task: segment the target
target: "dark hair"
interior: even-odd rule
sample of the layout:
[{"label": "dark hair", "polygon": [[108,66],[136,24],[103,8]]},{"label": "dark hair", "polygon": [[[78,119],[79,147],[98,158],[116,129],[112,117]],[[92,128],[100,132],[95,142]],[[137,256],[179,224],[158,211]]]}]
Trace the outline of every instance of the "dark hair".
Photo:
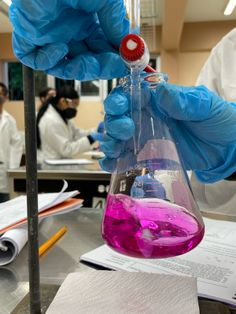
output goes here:
[{"label": "dark hair", "polygon": [[53,96],[47,99],[40,108],[37,115],[37,130],[36,128],[37,134],[37,148],[40,149],[41,147],[41,141],[39,127],[39,123],[41,119],[47,110],[50,104],[56,108],[60,98],[78,99],[79,98],[79,94],[78,93],[73,87],[65,85],[57,90],[56,92],[56,96],[53,97]]},{"label": "dark hair", "polygon": [[54,90],[54,88],[48,87],[44,89],[39,92],[39,98],[45,98],[51,90]]},{"label": "dark hair", "polygon": [[9,96],[8,95],[8,90],[5,84],[1,82],[0,83],[0,87],[2,90],[2,95],[5,97]]},{"label": "dark hair", "polygon": [[0,105],[3,105],[5,101],[3,97],[3,96],[0,95]]}]

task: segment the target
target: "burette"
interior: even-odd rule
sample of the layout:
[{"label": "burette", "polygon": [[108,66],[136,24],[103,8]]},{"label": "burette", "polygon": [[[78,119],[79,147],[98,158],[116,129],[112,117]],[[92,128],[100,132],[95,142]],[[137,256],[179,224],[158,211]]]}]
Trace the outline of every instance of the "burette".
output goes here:
[{"label": "burette", "polygon": [[141,111],[141,73],[144,69],[147,72],[156,72],[148,65],[150,57],[148,49],[143,39],[139,36],[140,32],[140,0],[126,0],[126,6],[130,24],[129,29],[129,35],[124,37],[121,43],[120,50],[120,54],[123,60],[130,70],[130,89],[131,111],[131,116],[135,124],[135,131],[133,139],[134,143],[134,154],[136,155],[139,153],[140,149],[141,123],[142,116]]}]

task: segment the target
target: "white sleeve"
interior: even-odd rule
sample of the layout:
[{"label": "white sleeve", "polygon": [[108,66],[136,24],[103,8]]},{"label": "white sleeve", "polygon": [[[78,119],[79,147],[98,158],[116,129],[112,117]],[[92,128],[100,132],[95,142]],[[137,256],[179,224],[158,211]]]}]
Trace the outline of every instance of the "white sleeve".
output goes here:
[{"label": "white sleeve", "polygon": [[211,53],[209,57],[201,70],[197,80],[196,85],[204,85],[210,89],[218,94],[219,94],[220,90],[220,84],[219,80],[220,76],[220,70],[221,66],[220,65],[221,61],[219,55],[219,50],[215,48],[214,48]]},{"label": "white sleeve", "polygon": [[96,132],[96,128],[86,129],[82,129],[78,128],[74,125],[75,124],[69,121],[68,123],[70,123],[70,126],[72,130],[73,134],[73,139],[76,140],[81,139],[81,138],[86,136],[92,133],[92,132]]},{"label": "white sleeve", "polygon": [[230,33],[225,36],[213,49],[208,59],[203,67],[197,80],[197,85],[202,84],[206,86],[211,90],[217,93],[219,96],[228,101],[236,102],[236,29],[233,29]]},{"label": "white sleeve", "polygon": [[12,168],[18,168],[20,165],[20,163],[23,151],[23,143],[24,141],[22,135],[18,130],[17,127],[16,122],[12,117],[10,121],[11,128],[10,132],[11,136],[10,143],[10,154],[9,167]]},{"label": "white sleeve", "polygon": [[50,134],[47,139],[48,143],[54,150],[58,152],[62,159],[63,158],[72,158],[74,155],[90,150],[90,143],[87,137],[87,136],[71,141],[71,140],[67,138],[63,130],[59,124],[59,126],[55,123],[51,125],[47,124],[45,131],[46,134]]}]

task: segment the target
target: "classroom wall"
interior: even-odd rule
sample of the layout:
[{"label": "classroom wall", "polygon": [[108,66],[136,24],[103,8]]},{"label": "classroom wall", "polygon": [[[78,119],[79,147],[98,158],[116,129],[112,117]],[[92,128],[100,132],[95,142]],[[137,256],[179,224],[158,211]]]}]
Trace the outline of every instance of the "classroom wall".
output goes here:
[{"label": "classroom wall", "polygon": [[207,51],[201,51],[197,52],[186,52],[180,53],[178,59],[179,69],[178,84],[183,85],[192,86],[190,85],[195,85],[200,70],[209,56],[209,52]]},{"label": "classroom wall", "polygon": [[179,49],[174,51],[167,51],[160,48],[161,60],[161,70],[166,73],[168,73],[169,78],[169,82],[177,84],[190,85],[194,85],[201,69],[204,63],[207,59],[211,50],[221,39],[224,36],[231,30],[236,27],[236,21],[220,21],[218,22],[205,22],[185,23],[183,29],[180,45]]},{"label": "classroom wall", "polygon": [[13,52],[12,47],[12,37],[10,33],[0,33],[0,44],[1,42],[0,49],[0,61],[3,60],[14,60],[16,59]]},{"label": "classroom wall", "polygon": [[[81,128],[86,128],[84,129],[96,127],[103,118],[103,116],[101,113],[103,109],[102,103],[100,102],[84,101],[82,100],[78,109],[78,113],[74,121],[77,126]],[[19,130],[24,130],[24,106],[23,101],[12,101],[10,102],[9,102],[4,105],[6,110],[15,117]]]}]

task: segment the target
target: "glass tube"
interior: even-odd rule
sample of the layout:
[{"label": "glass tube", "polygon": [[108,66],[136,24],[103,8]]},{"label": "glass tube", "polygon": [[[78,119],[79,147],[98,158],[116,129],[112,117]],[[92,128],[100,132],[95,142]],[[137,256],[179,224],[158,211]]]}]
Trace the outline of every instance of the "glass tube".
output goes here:
[{"label": "glass tube", "polygon": [[129,33],[140,34],[140,0],[127,0],[126,3],[126,5],[130,22],[130,26]]}]

